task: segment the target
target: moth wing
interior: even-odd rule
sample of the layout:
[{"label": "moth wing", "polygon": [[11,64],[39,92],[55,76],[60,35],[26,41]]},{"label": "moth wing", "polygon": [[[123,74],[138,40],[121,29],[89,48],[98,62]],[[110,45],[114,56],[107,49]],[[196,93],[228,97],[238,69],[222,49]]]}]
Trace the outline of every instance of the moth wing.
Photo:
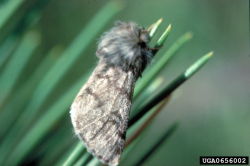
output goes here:
[{"label": "moth wing", "polygon": [[129,115],[133,94],[133,90],[136,79],[131,71],[126,72],[117,67],[115,68],[111,67],[107,68],[104,63],[99,63],[97,67],[87,82],[80,91],[73,103],[71,107],[71,117],[75,132],[82,141],[89,152],[99,159],[103,163],[111,165],[118,165],[124,147]]}]

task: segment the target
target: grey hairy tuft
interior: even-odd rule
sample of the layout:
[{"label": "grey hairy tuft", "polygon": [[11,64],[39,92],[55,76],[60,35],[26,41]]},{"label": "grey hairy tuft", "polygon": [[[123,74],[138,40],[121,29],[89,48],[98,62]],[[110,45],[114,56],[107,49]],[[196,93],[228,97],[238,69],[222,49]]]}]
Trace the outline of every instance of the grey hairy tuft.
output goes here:
[{"label": "grey hairy tuft", "polygon": [[138,75],[138,73],[141,77],[141,73],[152,60],[153,56],[151,52],[147,43],[149,38],[148,34],[144,28],[138,27],[136,23],[132,22],[127,23],[119,21],[115,23],[116,26],[109,31],[104,33],[99,42],[98,48],[96,53],[97,57],[99,57],[101,61],[105,61],[108,65],[116,67],[120,67],[124,70],[127,71],[131,69]]}]

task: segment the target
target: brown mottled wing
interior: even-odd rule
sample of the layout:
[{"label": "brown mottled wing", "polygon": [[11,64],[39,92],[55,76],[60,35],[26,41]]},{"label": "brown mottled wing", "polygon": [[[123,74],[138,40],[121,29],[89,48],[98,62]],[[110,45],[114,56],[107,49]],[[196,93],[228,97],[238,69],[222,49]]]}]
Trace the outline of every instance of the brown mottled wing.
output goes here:
[{"label": "brown mottled wing", "polygon": [[109,67],[104,63],[100,62],[87,82],[80,91],[73,103],[70,112],[73,125],[76,133],[90,152],[102,162],[111,165],[118,165],[124,147],[127,127],[133,93],[134,86],[136,79],[131,71],[126,72],[117,67]]}]

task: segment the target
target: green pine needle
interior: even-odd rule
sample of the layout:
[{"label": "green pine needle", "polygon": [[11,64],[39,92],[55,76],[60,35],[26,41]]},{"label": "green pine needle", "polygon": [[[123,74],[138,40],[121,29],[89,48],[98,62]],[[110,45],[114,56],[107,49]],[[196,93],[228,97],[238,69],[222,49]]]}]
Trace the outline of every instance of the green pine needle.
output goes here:
[{"label": "green pine needle", "polygon": [[153,25],[153,26],[150,31],[149,34],[150,39],[153,37],[160,25],[162,21],[162,18],[160,19],[154,24]]},{"label": "green pine needle", "polygon": [[205,55],[194,63],[194,64],[187,69],[184,74],[186,78],[188,78],[192,76],[197,70],[198,72],[198,69],[202,67],[211,57],[213,55],[213,51]]},{"label": "green pine needle", "polygon": [[170,24],[162,35],[159,39],[155,46],[154,47],[154,48],[158,48],[162,47],[166,40],[170,32],[171,28],[171,24]]},{"label": "green pine needle", "polygon": [[[22,160],[25,155],[27,155],[38,142],[51,128],[66,112],[65,108],[69,108],[70,105],[72,101],[71,101],[75,96],[75,95],[79,90],[79,89],[85,81],[86,82],[89,75],[87,73],[59,99],[49,108],[46,112],[32,127],[25,136],[16,147],[13,147],[14,149],[9,157],[9,163],[16,164]],[[8,146],[9,145],[7,141],[10,139],[5,139],[6,141],[4,141],[1,145],[0,152],[6,149],[4,145]],[[2,153],[0,157],[4,157],[5,155],[4,154],[9,154],[5,152],[6,153]],[[15,133],[11,133],[10,136],[15,135]],[[14,131],[16,130],[10,130],[12,131],[10,132]]]},{"label": "green pine needle", "polygon": [[31,56],[33,52],[37,47],[40,43],[40,38],[41,38],[39,33],[35,31],[30,31],[25,35],[16,51],[8,63],[3,70],[4,70],[2,74],[1,76],[0,74],[0,85],[1,89],[0,98],[0,108],[2,107],[5,102],[6,99],[11,92],[15,83],[19,76],[20,76],[21,72],[27,63]]},{"label": "green pine needle", "polygon": [[210,59],[213,53],[214,52],[210,52],[198,60],[186,70],[181,74],[173,81],[168,85],[158,94],[154,97],[143,107],[136,112],[138,112],[135,116],[131,117],[129,123],[129,127],[133,125],[135,123],[145,114],[152,108],[168,96],[178,87],[194,74],[196,72]]},{"label": "green pine needle", "polygon": [[78,158],[81,153],[85,148],[82,143],[83,142],[79,141],[75,148],[72,152],[68,158],[64,163],[63,166],[73,165],[73,164],[77,158]]},{"label": "green pine needle", "polygon": [[[151,67],[151,65],[147,71],[147,72],[143,74],[143,78],[138,80],[135,87],[133,100],[134,98],[134,101],[145,88],[156,76],[163,68],[169,61],[178,50],[186,43],[192,38],[192,34],[189,32],[179,38],[161,57],[156,63],[156,64]],[[168,27],[166,31],[163,33],[166,34],[161,36],[163,37],[161,37],[156,45],[162,46],[163,42],[164,41],[165,41],[167,36],[168,36],[170,29],[170,27]]]}]

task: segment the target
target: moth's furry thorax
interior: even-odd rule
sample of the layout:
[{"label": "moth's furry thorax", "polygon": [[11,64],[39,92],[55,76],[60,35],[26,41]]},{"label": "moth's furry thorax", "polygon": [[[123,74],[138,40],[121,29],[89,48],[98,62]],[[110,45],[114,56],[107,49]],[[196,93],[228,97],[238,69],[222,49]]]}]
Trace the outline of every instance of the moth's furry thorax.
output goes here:
[{"label": "moth's furry thorax", "polygon": [[104,33],[99,42],[98,48],[96,54],[100,58],[100,62],[105,62],[107,65],[115,67],[121,67],[124,71],[132,70],[137,76],[141,76],[141,73],[152,60],[153,56],[148,44],[149,36],[147,31],[143,28],[137,27],[136,23],[132,22],[127,23],[119,21],[115,23],[116,26],[109,31]]}]

